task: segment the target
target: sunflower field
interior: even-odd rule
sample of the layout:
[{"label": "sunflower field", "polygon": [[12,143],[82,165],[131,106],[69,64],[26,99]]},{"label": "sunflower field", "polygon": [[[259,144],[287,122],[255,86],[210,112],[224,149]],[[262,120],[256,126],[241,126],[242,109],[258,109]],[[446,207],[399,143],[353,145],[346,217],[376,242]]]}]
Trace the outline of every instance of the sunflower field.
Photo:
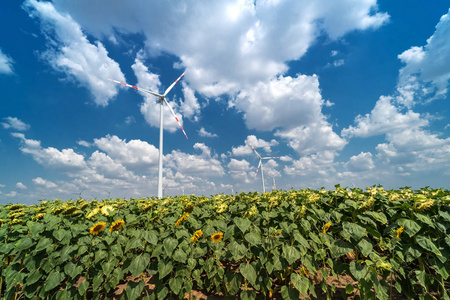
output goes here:
[{"label": "sunflower field", "polygon": [[122,299],[173,299],[192,298],[191,290],[200,290],[207,294],[244,299],[295,299],[318,298],[318,292],[330,299],[339,291],[332,280],[346,276],[352,279],[340,292],[341,297],[355,299],[394,299],[394,294],[405,298],[436,299],[450,299],[450,194],[449,190],[425,188],[413,191],[409,188],[386,190],[379,186],[368,187],[364,190],[343,188],[337,185],[335,189],[274,191],[267,193],[242,193],[237,195],[187,196],[157,198],[53,201],[42,201],[36,205],[0,205],[0,256],[1,260],[0,299],[110,299],[119,285],[126,286],[121,294]]}]

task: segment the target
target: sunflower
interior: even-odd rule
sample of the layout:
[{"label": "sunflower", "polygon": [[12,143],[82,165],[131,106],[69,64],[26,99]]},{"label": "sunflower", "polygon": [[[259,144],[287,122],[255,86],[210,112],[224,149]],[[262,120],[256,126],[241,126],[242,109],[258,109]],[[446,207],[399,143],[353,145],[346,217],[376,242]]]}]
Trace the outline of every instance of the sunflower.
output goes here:
[{"label": "sunflower", "polygon": [[212,235],[211,236],[212,241],[215,242],[219,242],[221,241],[223,237],[223,233],[221,232],[217,233],[215,233]]},{"label": "sunflower", "polygon": [[177,227],[189,217],[189,213],[184,213],[181,218],[177,220],[175,224],[176,228]]},{"label": "sunflower", "polygon": [[400,238],[401,233],[403,232],[404,228],[402,225],[401,227],[399,227],[396,231],[396,237],[399,238]]},{"label": "sunflower", "polygon": [[202,235],[203,233],[201,229],[199,230],[197,230],[193,235],[190,240],[192,241],[190,242],[197,242]]},{"label": "sunflower", "polygon": [[114,211],[114,207],[111,205],[104,205],[101,209],[101,213],[106,216],[109,216],[109,213],[113,211]]},{"label": "sunflower", "polygon": [[333,223],[329,222],[327,223],[326,223],[323,229],[323,233],[326,233],[332,224]]},{"label": "sunflower", "polygon": [[99,233],[105,228],[106,224],[105,222],[98,222],[98,223],[91,227],[90,229],[90,233],[93,235],[97,235]]},{"label": "sunflower", "polygon": [[125,223],[123,219],[121,219],[115,222],[110,226],[109,231],[111,232],[115,230],[119,230],[123,225]]}]

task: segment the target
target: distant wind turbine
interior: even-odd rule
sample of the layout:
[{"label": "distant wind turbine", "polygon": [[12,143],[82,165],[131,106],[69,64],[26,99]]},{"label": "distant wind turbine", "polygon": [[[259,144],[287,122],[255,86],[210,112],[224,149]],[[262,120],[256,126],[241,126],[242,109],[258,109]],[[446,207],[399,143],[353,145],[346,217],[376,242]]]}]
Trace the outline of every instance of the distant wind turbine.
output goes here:
[{"label": "distant wind turbine", "polygon": [[265,193],[265,185],[263,171],[263,167],[262,160],[272,159],[281,158],[279,157],[261,157],[259,154],[252,145],[250,145],[253,150],[258,157],[259,161],[258,167],[256,171],[255,176],[256,176],[260,168],[261,170],[261,177],[262,181],[263,193]]},{"label": "distant wind turbine", "polygon": [[187,72],[185,71],[181,76],[170,85],[162,95],[154,92],[124,83],[111,79],[108,80],[116,83],[124,85],[145,93],[150,94],[159,98],[158,102],[160,103],[160,128],[159,151],[159,160],[158,183],[158,198],[163,198],[162,178],[163,166],[162,162],[163,158],[163,107],[164,103],[166,104],[175,118],[187,139],[188,139],[187,135],[178,119],[173,110],[165,98],[166,96],[175,85],[183,76]]}]

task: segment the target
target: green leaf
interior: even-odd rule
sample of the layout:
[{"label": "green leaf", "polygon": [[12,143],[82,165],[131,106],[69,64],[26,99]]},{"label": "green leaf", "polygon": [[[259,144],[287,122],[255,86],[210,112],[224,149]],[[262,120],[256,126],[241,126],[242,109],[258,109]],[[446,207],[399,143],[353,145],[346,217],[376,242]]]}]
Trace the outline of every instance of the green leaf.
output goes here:
[{"label": "green leaf", "polygon": [[29,286],[33,284],[38,281],[41,277],[42,275],[39,270],[40,269],[33,269],[28,275],[26,279],[26,285]]},{"label": "green leaf", "polygon": [[179,277],[174,277],[169,280],[169,286],[172,291],[177,295],[178,295],[181,290],[183,283],[183,279]]},{"label": "green leaf", "polygon": [[156,290],[157,298],[160,299],[166,299],[166,297],[169,291],[169,289],[165,286],[161,284],[160,285],[156,285]]},{"label": "green leaf", "polygon": [[96,291],[97,291],[102,284],[103,282],[103,274],[99,273],[97,273],[93,280],[93,290]]},{"label": "green leaf", "polygon": [[412,220],[408,219],[399,219],[397,222],[400,227],[401,225],[404,229],[404,231],[408,236],[412,237],[420,231],[421,227],[419,224]]},{"label": "green leaf", "polygon": [[356,223],[344,222],[343,225],[342,235],[345,239],[349,240],[352,239],[356,241],[359,241],[366,233],[366,228]]},{"label": "green leaf", "polygon": [[42,233],[44,230],[45,226],[43,224],[39,223],[34,223],[30,226],[30,230],[33,237],[38,237],[40,233]]},{"label": "green leaf", "polygon": [[295,262],[300,259],[301,254],[299,250],[295,249],[297,248],[293,246],[289,246],[285,244],[282,248],[282,256],[288,261],[289,265],[291,265]]},{"label": "green leaf", "polygon": [[225,284],[225,286],[229,294],[233,295],[237,295],[240,289],[242,280],[242,275],[238,273],[235,273],[231,271],[227,270],[224,278]]},{"label": "green leaf", "polygon": [[245,235],[245,240],[246,240],[251,244],[255,246],[260,245],[261,243],[261,236],[259,232],[255,231],[251,231]]},{"label": "green leaf", "polygon": [[368,215],[375,219],[377,221],[384,225],[385,224],[388,222],[387,218],[384,213],[379,212],[367,211],[363,213],[366,215]]},{"label": "green leaf", "polygon": [[245,300],[255,300],[256,298],[256,292],[253,290],[242,290],[240,294],[240,299]]},{"label": "green leaf", "polygon": [[160,281],[162,279],[170,273],[173,269],[173,265],[171,261],[167,262],[160,260],[158,263],[158,273]]},{"label": "green leaf", "polygon": [[110,276],[108,275],[113,271],[114,267],[118,264],[119,261],[117,260],[119,259],[113,258],[112,259],[106,262],[102,263],[102,267],[101,265],[103,271],[106,276]]},{"label": "green leaf", "polygon": [[309,288],[310,283],[308,278],[306,276],[300,275],[296,273],[293,273],[291,276],[291,280],[295,288],[300,292],[302,296],[307,296],[307,292]]},{"label": "green leaf", "polygon": [[248,230],[251,224],[251,221],[249,219],[245,219],[237,217],[237,218],[234,219],[234,221],[237,227],[244,233]]},{"label": "green leaf", "polygon": [[157,232],[153,230],[149,230],[151,231],[144,231],[142,235],[143,238],[149,243],[153,245],[157,245],[158,243],[158,239]]},{"label": "green leaf", "polygon": [[330,251],[332,256],[332,258],[337,258],[343,255],[352,251],[353,251],[353,248],[351,244],[350,243],[339,240],[335,240],[331,245]]},{"label": "green leaf", "polygon": [[58,229],[58,230],[53,231],[53,235],[58,241],[62,241],[66,234],[66,231],[62,229]]},{"label": "green leaf", "polygon": [[168,238],[163,241],[163,243],[165,252],[167,256],[171,257],[172,253],[178,244],[178,242],[176,239],[172,238]]},{"label": "green leaf", "polygon": [[140,280],[142,281],[137,282],[129,281],[126,288],[125,292],[127,296],[127,299],[134,300],[139,298],[144,288],[144,281]]},{"label": "green leaf", "polygon": [[185,264],[187,260],[187,256],[185,252],[181,249],[179,248],[174,252],[173,257],[173,259],[181,263]]},{"label": "green leaf", "polygon": [[417,236],[416,238],[417,244],[418,244],[423,248],[437,255],[438,256],[442,256],[442,254],[438,249],[437,247],[429,237],[423,236]]},{"label": "green leaf", "polygon": [[366,265],[364,264],[357,263],[353,262],[350,262],[349,267],[351,273],[357,281],[359,281],[366,276],[368,270]]},{"label": "green leaf", "polygon": [[361,251],[361,252],[364,256],[368,256],[372,251],[373,250],[373,246],[369,238],[367,237],[363,237],[360,241],[357,246]]},{"label": "green leaf", "polygon": [[81,296],[83,296],[86,292],[90,285],[89,281],[85,281],[81,282],[78,286],[78,291]]},{"label": "green leaf", "polygon": [[435,226],[431,218],[426,215],[418,213],[414,213],[414,215],[417,219],[423,223],[427,224],[428,225],[432,228],[435,228]]},{"label": "green leaf", "polygon": [[247,264],[243,263],[240,266],[240,272],[253,286],[256,284],[256,280],[257,276],[256,272],[254,268],[251,264]]},{"label": "green leaf", "polygon": [[65,278],[65,274],[59,271],[54,270],[50,272],[50,273],[46,280],[45,285],[45,291],[49,291],[58,286]]},{"label": "green leaf", "polygon": [[298,230],[295,230],[293,233],[294,239],[303,246],[308,249],[310,246],[306,239],[302,236]]},{"label": "green leaf", "polygon": [[150,256],[148,253],[144,253],[135,257],[132,261],[129,267],[129,271],[130,271],[133,277],[135,277],[142,273],[144,271],[148,264],[150,260]]},{"label": "green leaf", "polygon": [[295,289],[284,285],[283,287],[282,285],[281,292],[282,298],[286,300],[287,299],[296,299],[296,300],[300,298],[299,291]]},{"label": "green leaf", "polygon": [[448,222],[450,222],[450,213],[445,211],[441,211],[441,210],[438,212],[440,216],[446,220]]},{"label": "green leaf", "polygon": [[29,237],[25,237],[25,238],[21,240],[17,246],[17,250],[20,251],[27,249],[33,246],[34,244],[33,240]]},{"label": "green leaf", "polygon": [[376,293],[377,299],[384,300],[388,300],[388,287],[385,285],[384,285],[379,281],[378,276],[376,272],[371,272],[371,279],[373,283],[374,288]]},{"label": "green leaf", "polygon": [[70,276],[70,278],[74,278],[78,275],[83,271],[83,267],[80,265],[78,265],[78,266],[73,263],[69,261],[64,267],[64,271],[66,275]]}]

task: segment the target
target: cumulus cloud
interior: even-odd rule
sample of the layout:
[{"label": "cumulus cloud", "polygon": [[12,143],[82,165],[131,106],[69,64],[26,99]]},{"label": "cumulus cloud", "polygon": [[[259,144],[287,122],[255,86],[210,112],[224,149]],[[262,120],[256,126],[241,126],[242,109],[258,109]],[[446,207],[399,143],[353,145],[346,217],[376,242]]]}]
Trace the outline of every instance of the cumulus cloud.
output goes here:
[{"label": "cumulus cloud", "polygon": [[[139,54],[132,66],[134,73],[138,80],[137,86],[162,95],[165,91],[160,91],[161,87],[159,76],[150,72],[142,60],[142,54]],[[146,120],[151,126],[159,127],[160,119],[160,105],[157,97],[143,92],[144,101],[141,105],[140,109]],[[174,117],[171,113],[169,109],[165,103],[163,106],[163,127],[170,132],[174,132],[180,128]],[[183,119],[181,114],[177,113],[180,107],[179,103],[169,100],[170,97],[165,98],[173,110],[180,123],[183,125]],[[194,115],[195,111],[190,108],[186,108],[190,117]],[[193,103],[197,100],[194,96],[195,100],[191,99],[189,101]],[[191,92],[184,92],[189,94]],[[193,93],[189,96],[193,96]]]},{"label": "cumulus cloud", "polygon": [[211,151],[209,147],[202,143],[196,143],[193,148],[200,150],[201,154],[197,155],[189,154],[176,150],[173,151],[165,156],[165,166],[174,170],[186,176],[193,176],[205,179],[221,177],[226,174],[220,162],[216,156],[211,156]]},{"label": "cumulus cloud", "polygon": [[19,131],[25,131],[29,129],[30,129],[30,125],[29,125],[25,123],[19,119],[15,117],[4,117],[6,118],[2,118],[6,121],[1,123],[4,128],[7,129],[11,129]]},{"label": "cumulus cloud", "polygon": [[[288,0],[284,1],[218,1],[203,3],[188,1],[181,4],[169,2],[154,3],[140,2],[133,5],[111,6],[109,2],[81,0],[75,2],[56,0],[55,5],[59,10],[67,12],[89,32],[100,39],[114,36],[120,41],[120,33],[139,33],[145,35],[147,51],[153,55],[165,52],[173,54],[180,58],[180,64],[190,70],[187,74],[190,85],[196,90],[209,97],[236,92],[246,86],[250,86],[282,74],[288,69],[286,62],[302,57],[320,35],[324,34],[335,40],[354,30],[376,29],[386,23],[389,18],[387,13],[379,12],[375,0],[354,1],[346,0],[337,2],[329,0],[311,1]],[[103,11],[99,16],[98,11]]]},{"label": "cumulus cloud", "polygon": [[107,135],[107,136],[100,138],[94,140],[93,144],[98,148],[103,151],[116,162],[121,164],[131,171],[156,171],[159,157],[159,150],[154,146],[144,141],[138,140],[131,140],[127,142],[125,139],[121,139],[114,135]]},{"label": "cumulus cloud", "polygon": [[17,182],[16,184],[16,188],[22,189],[23,190],[27,189],[27,185],[26,187],[22,182]]},{"label": "cumulus cloud", "polygon": [[356,156],[352,156],[349,160],[345,165],[345,166],[349,171],[354,172],[368,171],[374,168],[375,167],[374,163],[372,159],[372,154],[369,152],[362,152]]},{"label": "cumulus cloud", "polygon": [[44,33],[48,40],[48,50],[41,55],[54,69],[66,74],[67,78],[72,79],[90,91],[96,104],[102,106],[106,106],[109,102],[117,93],[117,87],[104,79],[111,78],[121,81],[126,81],[122,73],[118,64],[108,56],[108,52],[101,42],[90,43],[80,26],[69,14],[63,14],[56,10],[52,3],[48,2],[39,2],[35,0],[28,0],[24,3],[24,7],[31,17],[39,19]]},{"label": "cumulus cloud", "polygon": [[22,144],[20,150],[25,153],[31,155],[35,161],[47,168],[54,170],[66,172],[79,172],[86,168],[86,163],[83,156],[79,154],[75,153],[73,149],[67,149],[59,150],[55,148],[51,147],[46,148],[42,148],[39,141],[28,139],[21,133],[12,133],[13,136],[20,139]]},{"label": "cumulus cloud", "polygon": [[252,145],[255,149],[262,148],[267,153],[269,153],[273,150],[270,148],[279,144],[276,140],[273,139],[269,142],[266,141],[262,139],[258,139],[255,135],[251,135],[246,138],[244,145],[243,145],[236,147],[232,147],[231,154],[233,156],[238,156],[249,155],[253,153],[253,151],[251,147]]},{"label": "cumulus cloud", "polygon": [[0,49],[0,74],[5,74],[9,75],[14,73],[13,68],[13,63],[14,63],[13,59],[2,51],[2,49]]},{"label": "cumulus cloud", "polygon": [[[400,71],[398,87],[400,95],[398,102],[410,108],[417,102],[421,100],[430,101],[438,98],[442,98],[447,95],[450,76],[450,66],[448,63],[450,60],[450,42],[448,38],[450,34],[450,8],[448,13],[442,16],[433,35],[427,40],[427,44],[423,46],[414,46],[397,56],[405,65]],[[410,97],[404,97],[405,92]]]},{"label": "cumulus cloud", "polygon": [[48,189],[54,189],[58,187],[58,185],[51,181],[43,179],[44,178],[38,177],[32,180],[34,184],[40,187],[42,187]]},{"label": "cumulus cloud", "polygon": [[428,121],[422,118],[419,113],[416,113],[410,110],[402,113],[400,108],[396,107],[392,97],[388,96],[381,96],[377,102],[371,113],[364,116],[358,115],[355,120],[356,125],[352,127],[352,125],[347,128],[342,130],[342,135],[345,137],[368,137],[376,135],[385,134],[391,132],[400,132],[410,128],[419,128],[428,125]]},{"label": "cumulus cloud", "polygon": [[205,131],[207,130],[203,127],[202,126],[198,132],[199,136],[204,137],[212,138],[214,137],[218,137],[218,135],[216,134],[211,133],[207,131]]}]

